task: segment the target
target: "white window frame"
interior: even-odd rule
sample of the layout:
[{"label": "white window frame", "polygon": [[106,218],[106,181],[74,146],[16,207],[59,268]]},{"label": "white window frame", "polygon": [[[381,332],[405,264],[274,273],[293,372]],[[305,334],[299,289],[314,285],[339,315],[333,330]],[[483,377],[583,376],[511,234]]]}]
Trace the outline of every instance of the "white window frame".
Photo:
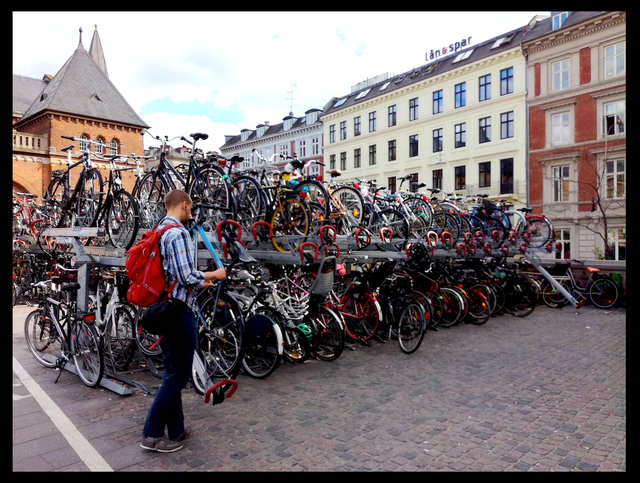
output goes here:
[{"label": "white window frame", "polygon": [[571,115],[569,111],[551,114],[551,141],[554,146],[570,143]]},{"label": "white window frame", "polygon": [[[602,133],[603,137],[617,136],[626,133],[626,99],[620,99],[616,100],[612,100],[608,102],[603,102],[602,107],[603,114],[602,115]],[[614,130],[610,133],[607,128],[609,118],[612,118]]]},{"label": "white window frame", "polygon": [[299,140],[298,142],[298,146],[299,156],[301,157],[305,157],[306,155],[306,140]]},{"label": "white window frame", "polygon": [[570,88],[571,74],[571,65],[570,58],[566,58],[551,63],[551,80],[552,92],[559,92]]},{"label": "white window frame", "polygon": [[[567,164],[559,164],[550,167],[551,175],[551,193],[550,200],[554,203],[566,203],[571,202],[571,163]],[[565,177],[564,173],[565,167],[567,171],[567,175]],[[556,177],[556,173],[560,173],[560,177]],[[566,193],[566,200],[565,198]]]},{"label": "white window frame", "polygon": [[[604,188],[605,190],[604,197],[608,199],[621,199],[626,197],[626,157],[620,158],[616,157],[613,159],[604,160]],[[618,177],[622,175],[622,191],[618,192]],[[611,179],[613,193],[610,192],[609,185],[609,180]],[[622,162],[623,164],[622,170],[619,170],[619,163]],[[613,171],[609,172],[609,171],[610,162]]]},{"label": "white window frame", "polygon": [[[603,46],[603,60],[604,78],[608,78],[620,76],[626,74],[626,40]],[[619,58],[622,58],[622,67],[620,71],[618,71],[618,62]],[[608,54],[607,51],[612,48],[612,52]]]},{"label": "white window frame", "polygon": [[[607,232],[607,236],[608,244],[613,244],[614,250],[614,260],[619,260],[619,254],[620,244],[621,240],[624,243],[625,251],[626,252],[626,227],[617,227],[613,228],[608,228]],[[624,237],[620,238],[621,233]],[[625,255],[625,261],[626,259],[626,254]]]},{"label": "white window frame", "polygon": [[566,255],[567,251],[570,256],[571,250],[571,246],[572,236],[570,228],[560,228],[555,230],[556,232],[555,234],[556,240],[562,243],[562,248],[560,253],[555,253],[555,259],[570,259]]},{"label": "white window frame", "polygon": [[315,136],[317,137],[313,137],[311,141],[312,145],[312,155],[316,155],[319,154],[319,137]]},{"label": "white window frame", "polygon": [[552,21],[552,29],[555,30],[561,28],[565,21],[568,16],[568,11],[566,11],[559,14],[553,16]]}]

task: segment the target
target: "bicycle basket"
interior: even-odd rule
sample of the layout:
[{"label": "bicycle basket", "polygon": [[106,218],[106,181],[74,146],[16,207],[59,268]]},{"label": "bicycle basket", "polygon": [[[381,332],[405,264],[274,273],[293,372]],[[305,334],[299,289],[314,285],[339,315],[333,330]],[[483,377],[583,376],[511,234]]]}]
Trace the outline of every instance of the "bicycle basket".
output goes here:
[{"label": "bicycle basket", "polygon": [[333,284],[336,267],[336,258],[333,256],[329,256],[324,258],[320,264],[317,275],[309,290],[313,295],[325,295],[331,292],[333,288]]}]

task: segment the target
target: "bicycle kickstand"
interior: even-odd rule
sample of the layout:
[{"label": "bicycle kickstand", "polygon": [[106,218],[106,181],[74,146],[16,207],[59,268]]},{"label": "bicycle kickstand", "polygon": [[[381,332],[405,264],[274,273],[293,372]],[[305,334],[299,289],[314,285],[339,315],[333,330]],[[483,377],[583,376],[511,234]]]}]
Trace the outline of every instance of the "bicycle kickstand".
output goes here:
[{"label": "bicycle kickstand", "polygon": [[60,372],[59,373],[54,382],[54,384],[57,383],[60,377],[63,372],[65,366],[68,361],[66,360],[62,360],[61,362],[59,361],[56,365],[56,366]]}]

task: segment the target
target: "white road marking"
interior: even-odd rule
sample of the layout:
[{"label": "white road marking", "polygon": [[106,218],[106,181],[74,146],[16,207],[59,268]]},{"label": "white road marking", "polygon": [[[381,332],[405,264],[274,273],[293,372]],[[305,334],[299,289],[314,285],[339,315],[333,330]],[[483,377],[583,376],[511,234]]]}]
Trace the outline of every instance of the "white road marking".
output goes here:
[{"label": "white road marking", "polygon": [[66,439],[81,459],[91,471],[114,471],[97,451],[90,444],[54,402],[30,376],[13,356],[13,370],[21,381],[51,420]]}]

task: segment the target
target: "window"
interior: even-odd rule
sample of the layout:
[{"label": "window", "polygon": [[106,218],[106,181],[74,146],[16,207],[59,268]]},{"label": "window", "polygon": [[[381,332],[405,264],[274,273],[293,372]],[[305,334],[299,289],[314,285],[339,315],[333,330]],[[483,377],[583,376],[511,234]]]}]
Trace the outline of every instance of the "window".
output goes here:
[{"label": "window", "polygon": [[299,154],[301,157],[305,157],[306,155],[306,141],[304,140],[300,140],[299,143]]},{"label": "window", "polygon": [[433,93],[433,114],[442,113],[443,111],[443,92],[444,91],[440,90]]},{"label": "window", "polygon": [[509,138],[514,137],[514,111],[509,112],[501,114],[501,139]]},{"label": "window", "polygon": [[626,228],[616,228],[612,229],[607,229],[607,236],[609,248],[608,258],[614,260],[626,260]]},{"label": "window", "polygon": [[432,188],[437,189],[442,189],[443,170],[441,169],[436,169],[438,170],[433,170],[432,175]]},{"label": "window", "polygon": [[503,37],[495,41],[490,50],[500,47],[502,45],[507,43],[511,41],[515,35],[515,33],[508,36]]},{"label": "window", "polygon": [[392,140],[388,142],[388,161],[395,161],[396,159],[396,140]]},{"label": "window", "polygon": [[346,96],[345,98],[339,99],[333,106],[334,108],[342,105],[346,102],[347,98]]},{"label": "window", "polygon": [[335,125],[331,125],[329,128],[329,141],[330,143],[334,143],[335,141]]},{"label": "window", "polygon": [[[81,135],[80,137],[79,146],[80,151],[83,152],[87,149],[88,143],[86,142],[90,139],[85,135]],[[23,142],[19,143],[22,144],[22,143]]]},{"label": "window", "polygon": [[485,143],[491,141],[491,117],[487,117],[479,119],[479,143]]},{"label": "window", "polygon": [[455,143],[454,148],[466,147],[466,123],[455,124]]},{"label": "window", "polygon": [[388,126],[391,127],[396,125],[396,105],[393,105],[388,107]]},{"label": "window", "polygon": [[460,53],[452,62],[452,64],[466,59],[469,58],[472,53],[473,53],[474,49],[472,49],[465,52]]},{"label": "window", "polygon": [[509,158],[507,159],[502,159],[500,162],[500,194],[508,194],[513,193],[513,158]]},{"label": "window", "polygon": [[347,136],[346,131],[346,121],[342,121],[340,124],[340,140],[345,140]]},{"label": "window", "polygon": [[377,161],[376,156],[377,151],[376,146],[377,145],[372,145],[370,146],[369,147],[369,165],[375,165]]},{"label": "window", "polygon": [[553,202],[560,202],[569,201],[569,178],[570,168],[567,164],[566,166],[554,166],[552,169],[553,191]]},{"label": "window", "polygon": [[361,133],[361,117],[359,116],[354,118],[354,136],[359,136]]},{"label": "window", "polygon": [[283,155],[284,156],[288,156],[289,154],[289,145],[290,144],[286,143],[279,146],[279,153]]},{"label": "window", "polygon": [[418,156],[418,135],[411,135],[409,138],[409,157],[413,157]]},{"label": "window", "polygon": [[370,92],[371,88],[370,88],[361,92],[357,95],[355,99],[360,99],[364,97]]},{"label": "window", "polygon": [[380,87],[379,91],[383,91],[384,90],[390,85],[391,81],[388,81]]},{"label": "window", "polygon": [[341,154],[340,152],[340,170],[344,171],[345,170],[347,169],[346,162],[346,152],[342,152]]},{"label": "window", "polygon": [[560,229],[555,231],[555,239],[561,242],[562,248],[560,252],[555,251],[555,259],[570,259],[570,229]]},{"label": "window", "polygon": [[410,121],[417,120],[418,118],[418,98],[414,98],[409,101],[409,108],[410,114],[409,119]]},{"label": "window", "polygon": [[360,150],[359,148],[354,150],[354,168],[360,168],[361,166],[361,148]]},{"label": "window", "polygon": [[443,129],[441,128],[439,129],[433,130],[433,152],[441,152],[443,149]]},{"label": "window", "polygon": [[626,109],[626,99],[614,102],[603,104],[604,110],[604,126],[603,124],[604,135],[615,135],[625,133]]},{"label": "window", "polygon": [[105,141],[103,138],[99,137],[96,140],[99,144],[95,146],[95,152],[98,154],[102,154],[104,149]]},{"label": "window", "polygon": [[377,129],[377,114],[376,112],[372,112],[370,113],[369,114],[369,132],[375,132]]},{"label": "window", "polygon": [[312,140],[312,155],[316,155],[320,153],[319,149],[320,145],[319,141],[319,137],[313,137]]},{"label": "window", "polygon": [[335,154],[331,154],[333,155],[330,155],[330,170],[334,170],[336,166],[336,158]]},{"label": "window", "polygon": [[110,142],[110,154],[118,154],[119,145],[118,144],[117,139],[116,141],[115,139]]},{"label": "window", "polygon": [[605,60],[604,65],[605,73],[604,71],[605,78],[626,74],[626,42],[621,42],[616,44],[608,46],[604,48],[604,58]]},{"label": "window", "polygon": [[619,160],[611,160],[606,162],[606,171],[605,175],[606,191],[606,198],[612,198],[625,197],[626,173],[624,158]]},{"label": "window", "polygon": [[479,187],[482,188],[491,187],[491,161],[479,163]]},{"label": "window", "polygon": [[491,99],[491,73],[486,75],[479,78],[479,100],[480,102]]},{"label": "window", "polygon": [[466,106],[466,82],[455,85],[455,108],[458,108]]},{"label": "window", "polygon": [[455,190],[464,190],[466,187],[466,166],[459,166],[455,168]]},{"label": "window", "polygon": [[569,87],[570,75],[570,59],[566,59],[552,63],[552,88],[554,92],[570,88]]},{"label": "window", "polygon": [[387,187],[387,191],[390,193],[395,193],[396,191],[396,178],[395,176],[393,177],[389,177],[388,180]]},{"label": "window", "polygon": [[561,13],[553,16],[552,21],[552,26],[553,30],[556,30],[560,28],[566,19],[568,15],[568,12],[563,12]]},{"label": "window", "polygon": [[551,115],[552,143],[555,145],[564,144],[569,142],[570,126],[569,122],[570,118],[569,112],[562,113]]},{"label": "window", "polygon": [[509,94],[514,92],[514,78],[513,67],[509,67],[511,68],[504,69],[500,71],[501,87],[501,95]]}]

